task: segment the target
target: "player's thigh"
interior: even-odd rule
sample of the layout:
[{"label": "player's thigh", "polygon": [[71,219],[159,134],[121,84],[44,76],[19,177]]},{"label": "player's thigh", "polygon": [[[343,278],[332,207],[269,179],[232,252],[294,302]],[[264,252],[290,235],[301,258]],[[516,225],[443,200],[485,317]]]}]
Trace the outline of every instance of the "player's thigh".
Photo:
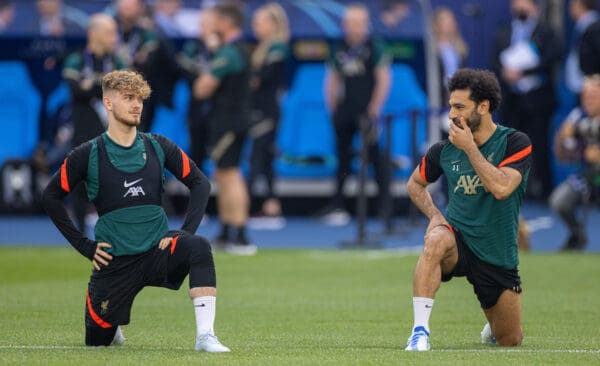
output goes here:
[{"label": "player's thigh", "polygon": [[442,269],[442,273],[450,273],[455,267],[459,258],[459,254],[457,246],[457,241],[454,230],[450,226],[441,225],[432,228],[429,230],[424,239],[424,248],[423,253],[426,257],[430,257],[435,260],[440,261]]},{"label": "player's thigh", "polygon": [[489,309],[484,309],[484,312],[492,328],[492,330],[497,342],[501,346],[517,346],[521,344],[523,336],[521,322],[521,305],[520,294],[510,289],[505,289],[498,299],[497,303]]}]

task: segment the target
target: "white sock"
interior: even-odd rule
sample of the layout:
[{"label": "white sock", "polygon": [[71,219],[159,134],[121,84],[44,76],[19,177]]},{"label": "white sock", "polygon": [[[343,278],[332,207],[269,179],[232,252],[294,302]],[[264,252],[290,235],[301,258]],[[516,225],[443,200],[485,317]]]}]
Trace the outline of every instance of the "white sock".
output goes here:
[{"label": "white sock", "polygon": [[193,299],[197,329],[197,336],[205,334],[214,334],[214,324],[216,309],[216,296],[204,296],[202,297],[197,297]]},{"label": "white sock", "polygon": [[429,331],[429,320],[431,312],[433,305],[434,299],[427,298],[421,297],[413,297],[414,322],[413,329],[420,326],[425,328],[428,333]]}]

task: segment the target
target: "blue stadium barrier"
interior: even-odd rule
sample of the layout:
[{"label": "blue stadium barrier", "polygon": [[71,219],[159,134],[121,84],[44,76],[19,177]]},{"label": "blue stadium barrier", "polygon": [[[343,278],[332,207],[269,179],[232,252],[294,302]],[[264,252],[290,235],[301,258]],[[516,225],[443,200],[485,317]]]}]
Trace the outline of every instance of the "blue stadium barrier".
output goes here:
[{"label": "blue stadium barrier", "polygon": [[189,153],[190,145],[189,133],[187,123],[187,116],[191,91],[186,81],[182,80],[176,83],[173,93],[173,110],[161,105],[157,106],[154,119],[151,128],[151,132],[163,135],[169,138],[184,150]]},{"label": "blue stadium barrier", "polygon": [[63,81],[51,92],[46,101],[46,112],[47,116],[54,116],[58,111],[62,107],[71,101],[71,97],[69,89],[67,83]]},{"label": "blue stadium barrier", "polygon": [[0,126],[0,166],[8,159],[16,158],[25,159],[30,158],[39,139],[39,120],[41,104],[41,97],[31,80],[25,64],[19,61],[0,62],[0,106],[1,121]]},{"label": "blue stadium barrier", "polygon": [[[413,150],[419,153],[423,151],[427,142],[427,123],[426,118],[427,98],[426,94],[419,83],[415,73],[411,67],[404,64],[396,63],[391,66],[392,72],[392,87],[387,101],[383,108],[382,116],[389,114],[395,117],[392,122],[392,137],[391,158],[399,165],[399,169],[394,172],[394,176],[407,178],[411,173],[414,168],[413,163],[414,159],[419,159],[412,154]],[[417,115],[416,128],[416,149],[413,149],[413,143],[411,138],[413,125],[412,118],[413,111],[416,111]]]},{"label": "blue stadium barrier", "polygon": [[[392,137],[391,158],[396,168],[393,172],[393,176],[397,178],[408,178],[414,168],[414,161],[419,158],[413,156],[412,127],[413,129],[412,113],[417,113],[416,151],[421,153],[427,141],[427,126],[425,113],[427,106],[427,97],[420,85],[412,68],[404,64],[396,63],[391,65],[392,79],[391,89],[387,100],[382,110],[382,117],[379,122],[381,131],[380,138],[380,148],[384,150],[387,131],[383,125],[385,116],[390,114],[393,118],[391,126]],[[358,157],[361,141],[360,136],[356,135],[353,143],[357,156],[352,163],[352,171],[358,172],[360,163]],[[373,171],[370,167],[368,176],[373,176]]]},{"label": "blue stadium barrier", "polygon": [[298,70],[290,89],[282,104],[282,117],[277,139],[280,154],[275,163],[275,169],[278,176],[291,177],[329,177],[334,175],[337,164],[337,160],[335,156],[335,141],[333,127],[325,105],[323,93],[323,85],[325,74],[325,64],[303,64]]}]

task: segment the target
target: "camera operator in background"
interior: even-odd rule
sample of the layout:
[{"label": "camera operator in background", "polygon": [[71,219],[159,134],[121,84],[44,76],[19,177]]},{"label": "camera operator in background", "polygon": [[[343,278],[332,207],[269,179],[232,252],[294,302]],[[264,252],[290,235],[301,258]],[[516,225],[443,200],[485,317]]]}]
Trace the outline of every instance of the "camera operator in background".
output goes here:
[{"label": "camera operator in background", "polygon": [[578,161],[582,164],[579,172],[568,177],[564,182],[554,189],[550,197],[550,207],[559,214],[569,230],[569,236],[561,250],[583,250],[587,242],[584,215],[578,215],[578,208],[585,210],[588,203],[591,199],[597,199],[600,188],[600,74],[584,77],[581,99],[581,107],[575,108],[564,121],[556,137],[555,144],[555,153],[559,159],[564,160]]}]

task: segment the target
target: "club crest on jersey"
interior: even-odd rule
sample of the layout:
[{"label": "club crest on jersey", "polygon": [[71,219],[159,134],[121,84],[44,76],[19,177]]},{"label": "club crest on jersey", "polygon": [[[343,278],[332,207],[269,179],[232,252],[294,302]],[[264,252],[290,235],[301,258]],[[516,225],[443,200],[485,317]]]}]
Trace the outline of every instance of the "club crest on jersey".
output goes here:
[{"label": "club crest on jersey", "polygon": [[141,196],[139,195],[145,196],[145,193],[141,185],[139,185],[135,186],[135,185],[143,180],[143,178],[142,178],[129,182],[126,179],[123,183],[123,186],[128,189],[123,196],[124,197],[130,196],[134,197]]},{"label": "club crest on jersey", "polygon": [[465,195],[473,195],[477,194],[477,188],[480,187],[485,188],[478,175],[461,175],[458,179],[455,187],[453,192],[456,193],[459,188],[462,188]]}]

